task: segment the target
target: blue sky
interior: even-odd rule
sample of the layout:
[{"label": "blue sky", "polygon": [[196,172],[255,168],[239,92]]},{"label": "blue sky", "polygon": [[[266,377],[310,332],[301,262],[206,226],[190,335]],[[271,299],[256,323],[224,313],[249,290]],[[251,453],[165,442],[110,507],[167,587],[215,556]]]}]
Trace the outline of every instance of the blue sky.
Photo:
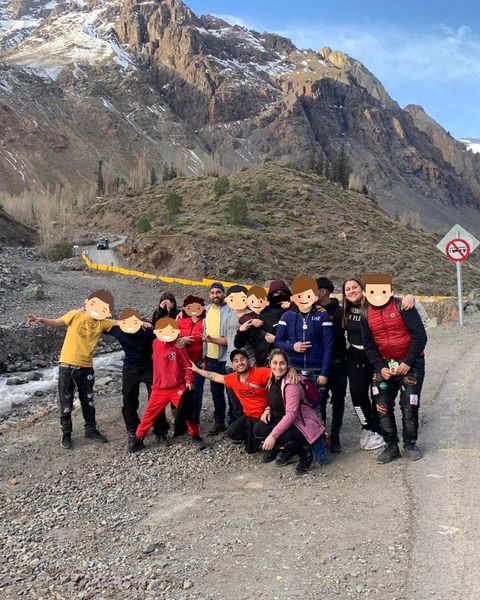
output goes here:
[{"label": "blue sky", "polygon": [[228,21],[261,31],[277,32],[290,38],[297,46],[318,49],[325,46],[342,51],[363,62],[367,68],[379,78],[389,93],[402,107],[409,103],[418,104],[455,137],[480,137],[480,0],[405,0],[398,2],[386,0],[344,0],[338,3],[311,0],[185,0],[196,14],[216,14]]}]

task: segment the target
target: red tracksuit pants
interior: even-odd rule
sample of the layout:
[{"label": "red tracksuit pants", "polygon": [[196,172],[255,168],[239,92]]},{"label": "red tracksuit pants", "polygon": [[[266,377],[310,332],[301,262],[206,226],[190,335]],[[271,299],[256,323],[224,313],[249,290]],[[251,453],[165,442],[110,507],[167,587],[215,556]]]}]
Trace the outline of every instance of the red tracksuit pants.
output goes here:
[{"label": "red tracksuit pants", "polygon": [[[141,422],[136,431],[136,436],[142,439],[144,439],[157,418],[170,402],[176,407],[178,407],[179,402],[187,387],[183,384],[178,387],[171,389],[162,389],[153,387],[149,398],[145,412],[142,418]],[[187,421],[188,433],[190,437],[199,436],[199,426]]]}]

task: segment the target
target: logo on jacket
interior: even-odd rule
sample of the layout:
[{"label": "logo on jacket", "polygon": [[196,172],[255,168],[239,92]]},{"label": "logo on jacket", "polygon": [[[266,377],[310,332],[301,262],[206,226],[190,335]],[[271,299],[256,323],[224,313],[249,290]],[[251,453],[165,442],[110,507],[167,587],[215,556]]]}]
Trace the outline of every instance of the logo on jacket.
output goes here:
[{"label": "logo on jacket", "polygon": [[171,350],[168,354],[168,359],[174,361],[176,356],[176,353],[172,351]]}]

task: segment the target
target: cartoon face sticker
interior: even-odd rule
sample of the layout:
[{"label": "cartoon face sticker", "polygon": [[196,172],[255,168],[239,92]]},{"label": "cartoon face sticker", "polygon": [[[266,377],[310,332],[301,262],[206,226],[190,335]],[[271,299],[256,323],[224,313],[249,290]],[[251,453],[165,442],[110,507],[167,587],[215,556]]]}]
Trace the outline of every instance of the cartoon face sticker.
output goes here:
[{"label": "cartoon face sticker", "polygon": [[243,286],[237,285],[229,287],[225,300],[229,307],[234,310],[242,310],[246,308],[247,304],[247,294],[248,290]]},{"label": "cartoon face sticker", "polygon": [[191,303],[186,305],[185,304],[183,309],[188,316],[192,317],[196,317],[202,314],[204,310],[204,306],[199,303],[195,302]]},{"label": "cartoon face sticker", "polygon": [[249,289],[247,297],[247,307],[253,312],[258,315],[262,311],[270,304],[267,298],[267,293],[264,288],[258,286],[254,286]]},{"label": "cartoon face sticker", "polygon": [[125,333],[130,334],[134,334],[138,332],[142,326],[143,322],[140,315],[137,310],[131,309],[127,309],[122,312],[119,317],[119,326],[121,330]]},{"label": "cartoon face sticker", "polygon": [[158,320],[155,324],[154,333],[158,340],[166,343],[175,341],[179,335],[180,331],[178,325],[174,319],[167,317],[165,317]]},{"label": "cartoon face sticker", "polygon": [[362,276],[362,278],[365,284],[365,290],[363,294],[366,299],[372,306],[381,307],[387,304],[394,294],[392,287],[392,276],[388,274],[367,273]]},{"label": "cartoon face sticker", "polygon": [[309,312],[314,304],[318,301],[318,286],[315,279],[307,276],[299,276],[292,283],[292,293],[291,300],[298,308],[300,312],[305,313]]},{"label": "cartoon face sticker", "polygon": [[88,316],[96,320],[102,320],[111,316],[114,308],[114,302],[112,294],[108,290],[100,289],[92,293],[85,301],[85,309]]}]

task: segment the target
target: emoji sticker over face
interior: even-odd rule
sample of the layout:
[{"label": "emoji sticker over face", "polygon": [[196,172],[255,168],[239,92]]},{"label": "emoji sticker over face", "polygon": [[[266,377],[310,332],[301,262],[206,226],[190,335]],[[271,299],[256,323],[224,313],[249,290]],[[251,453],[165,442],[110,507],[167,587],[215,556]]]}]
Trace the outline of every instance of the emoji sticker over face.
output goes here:
[{"label": "emoji sticker over face", "polygon": [[88,316],[96,320],[102,320],[111,316],[114,308],[114,302],[112,294],[107,290],[101,289],[92,293],[85,301],[85,309]]},{"label": "emoji sticker over face", "polygon": [[140,315],[138,311],[134,309],[126,309],[120,314],[119,319],[119,326],[121,330],[125,333],[130,334],[134,334],[138,332],[142,326],[143,322]]},{"label": "emoji sticker over face", "polygon": [[248,290],[243,286],[238,285],[234,285],[229,288],[225,300],[229,307],[234,310],[242,310],[246,308],[247,304],[247,296]]},{"label": "emoji sticker over face", "polygon": [[269,305],[269,302],[267,298],[267,293],[265,289],[259,286],[254,286],[249,289],[247,296],[247,305],[249,309],[257,315]]},{"label": "emoji sticker over face", "polygon": [[366,299],[372,306],[381,307],[386,305],[394,295],[392,288],[393,280],[391,274],[366,273],[361,277],[365,284],[365,290],[363,294]]},{"label": "emoji sticker over face", "polygon": [[190,295],[185,298],[183,305],[183,311],[185,316],[196,318],[202,318],[204,314],[205,308],[205,303],[203,299],[199,297]]},{"label": "emoji sticker over face", "polygon": [[179,335],[180,331],[177,323],[173,318],[165,317],[158,320],[155,324],[154,333],[157,338],[158,339],[163,342],[172,342],[176,340]]},{"label": "emoji sticker over face", "polygon": [[312,307],[318,300],[318,286],[315,279],[307,276],[298,276],[292,283],[292,293],[291,300],[298,308],[300,312],[305,313],[310,312]]}]

